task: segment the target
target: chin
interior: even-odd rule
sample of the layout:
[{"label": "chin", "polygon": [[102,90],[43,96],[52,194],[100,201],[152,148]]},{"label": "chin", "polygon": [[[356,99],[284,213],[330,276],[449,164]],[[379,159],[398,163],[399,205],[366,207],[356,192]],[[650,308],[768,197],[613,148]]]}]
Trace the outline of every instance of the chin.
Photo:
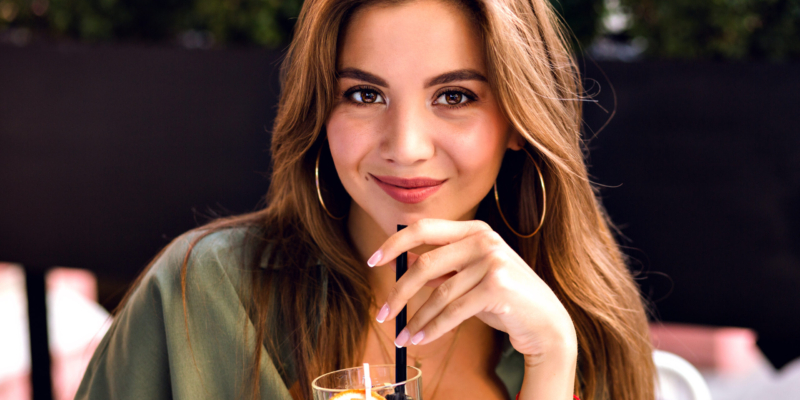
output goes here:
[{"label": "chin", "polygon": [[397,231],[397,225],[399,224],[408,226],[422,219],[428,218],[449,219],[445,217],[438,216],[434,213],[428,213],[416,211],[412,212],[405,211],[394,209],[378,216],[372,215],[373,219],[380,225],[387,234],[391,235]]}]

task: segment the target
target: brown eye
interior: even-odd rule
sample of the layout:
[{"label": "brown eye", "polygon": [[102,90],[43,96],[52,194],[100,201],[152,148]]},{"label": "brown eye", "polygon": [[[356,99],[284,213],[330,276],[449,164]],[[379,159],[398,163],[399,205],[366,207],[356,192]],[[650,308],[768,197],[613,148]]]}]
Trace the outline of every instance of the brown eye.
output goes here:
[{"label": "brown eye", "polygon": [[451,93],[446,93],[445,96],[447,103],[453,105],[461,103],[463,95],[461,93],[453,92],[449,92]]},{"label": "brown eye", "polygon": [[434,104],[440,104],[449,108],[454,109],[462,107],[467,105],[471,103],[477,99],[474,96],[460,90],[447,90],[439,94]]},{"label": "brown eye", "polygon": [[376,91],[372,90],[364,89],[353,91],[350,96],[352,100],[358,103],[370,104],[377,103],[381,102],[381,97]]},{"label": "brown eye", "polygon": [[376,99],[377,98],[376,93],[372,92],[363,92],[361,96],[362,96],[362,100],[366,103],[373,103]]}]

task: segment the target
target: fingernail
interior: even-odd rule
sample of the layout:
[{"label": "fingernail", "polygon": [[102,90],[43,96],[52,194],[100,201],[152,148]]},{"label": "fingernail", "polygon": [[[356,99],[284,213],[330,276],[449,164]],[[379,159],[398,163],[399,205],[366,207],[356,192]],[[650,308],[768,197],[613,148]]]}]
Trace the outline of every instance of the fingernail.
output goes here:
[{"label": "fingernail", "polygon": [[376,319],[379,323],[383,323],[388,315],[389,313],[389,309],[388,304],[384,304],[380,310],[376,317]]},{"label": "fingernail", "polygon": [[381,250],[379,249],[371,256],[367,262],[368,266],[370,267],[374,267],[381,259],[383,254]]},{"label": "fingernail", "polygon": [[409,338],[409,333],[406,327],[401,332],[397,337],[395,341],[395,344],[397,348],[401,348],[405,345]]},{"label": "fingernail", "polygon": [[425,331],[420,331],[414,335],[411,339],[411,343],[415,345],[419,343],[423,340],[425,335],[424,332]]}]

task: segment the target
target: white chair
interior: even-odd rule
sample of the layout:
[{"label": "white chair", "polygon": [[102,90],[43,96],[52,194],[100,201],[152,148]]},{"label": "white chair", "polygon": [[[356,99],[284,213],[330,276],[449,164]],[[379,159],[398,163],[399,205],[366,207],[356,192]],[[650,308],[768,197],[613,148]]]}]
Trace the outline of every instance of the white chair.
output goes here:
[{"label": "white chair", "polygon": [[657,372],[658,378],[656,394],[656,400],[711,400],[711,395],[708,387],[705,381],[697,369],[684,359],[672,353],[659,350],[653,351],[653,357]]}]

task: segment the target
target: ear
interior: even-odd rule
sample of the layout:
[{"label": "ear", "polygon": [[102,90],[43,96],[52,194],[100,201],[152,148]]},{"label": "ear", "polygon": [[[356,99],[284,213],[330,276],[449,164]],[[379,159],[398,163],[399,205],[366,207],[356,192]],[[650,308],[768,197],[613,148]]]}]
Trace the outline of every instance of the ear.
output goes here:
[{"label": "ear", "polygon": [[508,135],[509,139],[508,138],[507,148],[517,151],[521,150],[526,144],[526,140],[522,136],[516,129],[510,128],[510,134]]}]

